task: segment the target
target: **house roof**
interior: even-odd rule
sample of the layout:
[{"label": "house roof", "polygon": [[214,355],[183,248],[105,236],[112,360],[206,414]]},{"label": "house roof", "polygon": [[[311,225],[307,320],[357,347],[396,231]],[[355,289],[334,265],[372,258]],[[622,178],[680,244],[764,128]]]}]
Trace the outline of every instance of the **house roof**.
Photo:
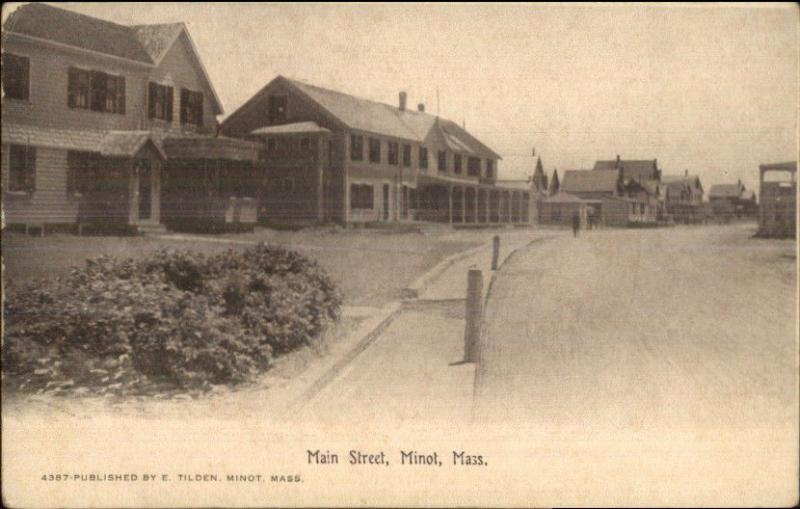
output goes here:
[{"label": "house roof", "polygon": [[[641,179],[653,179],[657,178],[657,160],[620,160],[619,162],[623,169],[624,176],[628,178]],[[595,162],[593,170],[598,171],[616,170],[618,162],[615,160],[599,160]]]},{"label": "house roof", "polygon": [[426,113],[407,109],[402,111],[396,106],[361,98],[296,80],[278,76],[248,101],[223,121],[223,126],[242,112],[254,105],[254,100],[266,93],[268,88],[275,82],[282,82],[324,110],[347,128],[422,143],[435,141],[444,145],[454,151],[470,155],[500,159],[500,155],[478,140],[459,125],[449,120]]},{"label": "house roof", "polygon": [[718,184],[711,186],[709,193],[709,197],[720,198],[738,198],[744,190],[743,186],[737,183],[738,184]]},{"label": "house roof", "polygon": [[2,123],[3,142],[18,144],[78,151],[96,152],[109,157],[116,157],[133,156],[148,142],[152,142],[159,153],[165,158],[160,138],[147,131],[111,131],[87,129],[80,130],[70,129],[58,129],[11,123]]},{"label": "house roof", "polygon": [[316,122],[310,121],[301,122],[263,127],[251,131],[251,134],[256,135],[294,134],[303,133],[325,132],[330,134],[330,130],[319,126]]},{"label": "house roof", "polygon": [[763,170],[780,170],[784,171],[797,172],[797,161],[791,161],[789,162],[774,163],[768,164],[763,164],[758,167]]},{"label": "house roof", "polygon": [[559,192],[552,196],[546,198],[542,201],[549,203],[584,203],[588,204],[593,203],[598,203],[598,200],[586,200],[578,197],[574,195],[563,191],[559,191]]},{"label": "house roof", "polygon": [[501,188],[517,190],[522,190],[529,191],[533,188],[530,180],[524,179],[498,179],[494,181],[496,187]]},{"label": "house roof", "polygon": [[40,3],[30,3],[19,7],[9,16],[3,26],[3,31],[53,42],[150,66],[157,66],[182,33],[186,35],[197,65],[212,94],[216,113],[221,114],[224,110],[194,45],[184,23],[127,26]]},{"label": "house roof", "polygon": [[615,170],[568,170],[563,173],[560,185],[560,190],[567,193],[586,192],[611,192],[616,191],[619,173]]}]

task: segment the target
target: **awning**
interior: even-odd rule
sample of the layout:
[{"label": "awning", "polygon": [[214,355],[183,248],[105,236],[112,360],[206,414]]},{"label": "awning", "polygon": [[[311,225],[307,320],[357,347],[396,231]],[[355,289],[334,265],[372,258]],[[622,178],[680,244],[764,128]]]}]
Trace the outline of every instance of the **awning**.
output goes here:
[{"label": "awning", "polygon": [[168,136],[163,141],[164,151],[169,159],[222,159],[244,161],[255,161],[258,157],[259,143],[227,137],[195,136],[176,137]]},{"label": "awning", "polygon": [[134,157],[145,145],[150,144],[163,159],[166,159],[166,155],[160,144],[153,140],[150,133],[146,131],[110,131],[102,139],[99,146],[99,151],[103,156],[112,157]]},{"label": "awning", "polygon": [[262,127],[256,129],[251,132],[252,135],[272,135],[289,134],[312,133],[330,133],[331,131],[318,125],[316,122],[310,121],[301,122],[279,125]]}]

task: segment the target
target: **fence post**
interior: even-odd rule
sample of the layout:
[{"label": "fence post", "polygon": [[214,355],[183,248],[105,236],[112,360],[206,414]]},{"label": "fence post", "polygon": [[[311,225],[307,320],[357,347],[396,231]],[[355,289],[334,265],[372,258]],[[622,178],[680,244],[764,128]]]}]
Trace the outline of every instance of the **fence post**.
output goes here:
[{"label": "fence post", "polygon": [[498,264],[500,244],[500,238],[498,234],[493,237],[493,250],[491,268],[493,270],[497,270]]},{"label": "fence post", "polygon": [[466,302],[466,316],[464,362],[478,362],[479,345],[480,337],[482,314],[482,293],[483,281],[481,269],[469,269],[468,274],[468,282]]}]

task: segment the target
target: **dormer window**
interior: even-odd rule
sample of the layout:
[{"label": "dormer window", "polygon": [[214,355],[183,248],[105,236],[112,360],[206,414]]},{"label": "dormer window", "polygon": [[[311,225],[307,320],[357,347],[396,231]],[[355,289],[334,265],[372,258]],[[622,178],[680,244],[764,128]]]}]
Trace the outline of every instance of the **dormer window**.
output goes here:
[{"label": "dormer window", "polygon": [[447,168],[447,155],[446,151],[438,151],[438,171],[441,172],[446,172]]},{"label": "dormer window", "polygon": [[29,58],[8,53],[2,53],[2,86],[5,98],[24,100],[29,100],[30,76],[30,62]]},{"label": "dormer window", "polygon": [[203,122],[203,96],[202,92],[197,92],[182,88],[181,91],[181,103],[180,116],[181,124],[187,124],[199,126],[202,126]]}]

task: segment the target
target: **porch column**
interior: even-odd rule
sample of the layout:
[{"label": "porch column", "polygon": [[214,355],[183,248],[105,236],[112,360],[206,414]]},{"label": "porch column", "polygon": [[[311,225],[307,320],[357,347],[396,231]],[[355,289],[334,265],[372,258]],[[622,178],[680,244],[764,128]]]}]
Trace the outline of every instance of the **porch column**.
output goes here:
[{"label": "porch column", "polygon": [[485,208],[486,224],[491,223],[491,197],[492,191],[490,190],[486,190]]},{"label": "porch column", "polygon": [[453,223],[453,186],[449,186],[447,187],[448,193],[448,221],[451,226]]},{"label": "porch column", "polygon": [[467,222],[466,213],[466,187],[461,187],[461,223],[464,224]]},{"label": "porch column", "polygon": [[474,221],[477,225],[479,222],[479,211],[478,209],[479,201],[478,199],[479,191],[478,187],[474,188]]}]

